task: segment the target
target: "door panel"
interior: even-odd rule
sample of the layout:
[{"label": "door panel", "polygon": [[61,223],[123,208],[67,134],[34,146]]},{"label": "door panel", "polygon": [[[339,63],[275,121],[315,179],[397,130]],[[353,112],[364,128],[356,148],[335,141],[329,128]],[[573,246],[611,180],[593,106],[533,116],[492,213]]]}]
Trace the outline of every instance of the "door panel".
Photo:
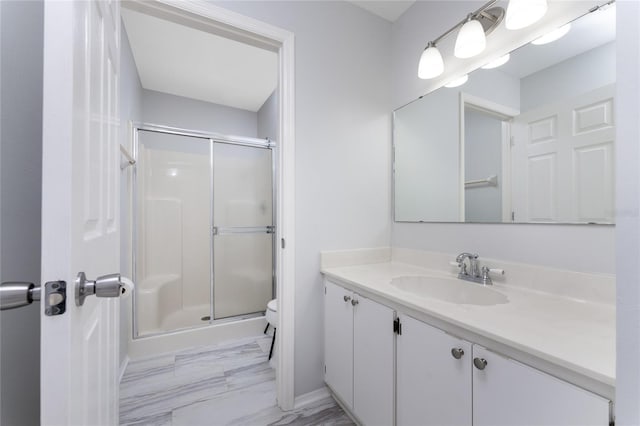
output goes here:
[{"label": "door panel", "polygon": [[592,425],[607,426],[609,422],[609,401],[596,395],[517,362],[503,357],[474,344],[472,356],[488,361],[483,371],[473,367],[473,426],[552,426],[563,425],[588,426]]},{"label": "door panel", "polygon": [[272,200],[273,196],[272,173],[272,150],[268,149],[234,145],[215,142],[213,150],[214,214],[214,222],[216,227],[246,227],[273,226],[273,219]]},{"label": "door panel", "polygon": [[42,281],[63,280],[67,283],[67,312],[59,316],[49,317],[41,314],[41,414],[43,424],[69,425],[73,424],[100,425],[118,423],[118,341],[119,301],[89,297],[82,307],[77,307],[74,300],[75,277],[82,270],[91,278],[119,271],[118,168],[120,23],[119,2],[87,1],[83,2],[45,2],[44,55]]},{"label": "door panel", "polygon": [[354,293],[325,280],[324,316],[325,350],[325,381],[332,390],[349,408],[353,408],[353,309],[351,303]]},{"label": "door panel", "polygon": [[394,310],[356,294],[353,295],[357,303],[354,308],[353,337],[353,407],[355,415],[366,425],[392,425],[394,420],[394,334],[393,330]]},{"label": "door panel", "polygon": [[512,151],[515,221],[520,222],[587,222],[612,223],[614,219],[614,147],[615,127],[613,109],[614,87],[609,85],[571,99],[565,100],[526,112],[514,119],[512,126],[514,145]]},{"label": "door panel", "polygon": [[[471,371],[472,345],[468,342],[454,337],[424,323],[405,315],[401,315],[402,334],[397,337],[397,426],[413,426],[417,425],[430,426],[460,426],[472,424],[472,394]],[[464,353],[458,360],[452,354],[452,349],[462,349]]]},{"label": "door panel", "polygon": [[267,304],[272,298],[273,266],[272,252],[273,238],[272,234],[262,233],[248,233],[244,234],[217,235],[215,238],[214,253],[214,311],[216,319],[264,311]]}]

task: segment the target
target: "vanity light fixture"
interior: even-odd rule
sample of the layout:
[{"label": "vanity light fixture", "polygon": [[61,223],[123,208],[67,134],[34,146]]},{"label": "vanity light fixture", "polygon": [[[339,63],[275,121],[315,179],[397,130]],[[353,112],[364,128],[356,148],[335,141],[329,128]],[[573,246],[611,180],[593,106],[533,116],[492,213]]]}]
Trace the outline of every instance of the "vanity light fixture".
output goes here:
[{"label": "vanity light fixture", "polygon": [[420,79],[428,79],[436,77],[442,74],[444,70],[444,63],[440,52],[433,42],[429,42],[422,54],[419,62],[418,75]]},{"label": "vanity light fixture", "polygon": [[457,58],[469,58],[475,56],[483,51],[486,46],[486,37],[501,23],[505,16],[505,10],[501,7],[492,7],[498,0],[490,0],[477,10],[467,15],[467,17],[438,37],[429,42],[425,48],[420,59],[418,69],[418,77],[422,79],[428,79],[437,77],[443,73],[444,69],[444,65],[441,54],[436,45],[443,39],[452,33],[458,30],[458,34],[456,39],[454,53]]},{"label": "vanity light fixture", "polygon": [[470,58],[479,54],[486,48],[486,38],[484,29],[481,23],[471,14],[469,14],[466,21],[460,29],[457,36],[455,44],[454,55],[460,59]]},{"label": "vanity light fixture", "polygon": [[484,69],[493,69],[501,66],[508,62],[510,59],[510,53],[505,55],[491,61],[485,65],[480,68]]},{"label": "vanity light fixture", "polygon": [[525,28],[540,20],[546,13],[548,8],[547,0],[509,0],[506,13],[503,7],[492,7],[498,0],[490,0],[476,11],[471,13],[464,19],[438,37],[427,44],[420,58],[418,69],[418,77],[422,79],[428,79],[437,77],[443,73],[444,67],[442,56],[436,46],[441,40],[453,32],[459,29],[455,44],[454,55],[462,59],[470,58],[482,52],[486,46],[486,37],[505,19],[507,29],[514,30]]},{"label": "vanity light fixture", "polygon": [[450,88],[454,88],[460,86],[464,84],[468,81],[468,74],[466,74],[462,76],[451,81],[445,85],[445,87]]},{"label": "vanity light fixture", "polygon": [[536,45],[542,45],[550,43],[555,41],[563,37],[569,32],[571,28],[571,24],[569,23],[546,34],[531,42],[531,44]]},{"label": "vanity light fixture", "polygon": [[542,18],[546,14],[548,6],[546,0],[510,0],[507,8],[505,25],[508,30],[518,30],[530,26]]}]

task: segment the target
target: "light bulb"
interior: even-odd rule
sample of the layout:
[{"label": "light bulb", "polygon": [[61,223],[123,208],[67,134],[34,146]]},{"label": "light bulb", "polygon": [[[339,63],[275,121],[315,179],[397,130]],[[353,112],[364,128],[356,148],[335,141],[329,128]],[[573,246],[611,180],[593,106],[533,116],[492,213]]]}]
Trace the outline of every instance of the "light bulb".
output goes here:
[{"label": "light bulb", "polygon": [[556,29],[537,39],[531,42],[531,44],[538,45],[542,45],[550,43],[559,39],[566,35],[571,29],[571,24],[568,24]]},{"label": "light bulb", "polygon": [[479,54],[486,48],[486,37],[481,23],[477,20],[473,19],[469,19],[459,30],[455,45],[454,53],[456,57],[464,59],[465,58],[470,58]]},{"label": "light bulb", "polygon": [[547,0],[510,0],[507,8],[505,25],[508,30],[515,30],[525,28],[541,19],[545,14],[547,10]]},{"label": "light bulb", "polygon": [[422,53],[419,63],[418,73],[418,77],[422,79],[428,79],[436,77],[442,74],[444,70],[444,64],[442,56],[436,46],[431,41]]},{"label": "light bulb", "polygon": [[505,55],[494,60],[493,60],[480,68],[487,69],[493,69],[501,66],[508,62],[510,59],[510,54]]},{"label": "light bulb", "polygon": [[451,81],[445,85],[445,87],[450,88],[452,88],[460,86],[464,84],[468,81],[468,75],[466,74],[462,76]]}]

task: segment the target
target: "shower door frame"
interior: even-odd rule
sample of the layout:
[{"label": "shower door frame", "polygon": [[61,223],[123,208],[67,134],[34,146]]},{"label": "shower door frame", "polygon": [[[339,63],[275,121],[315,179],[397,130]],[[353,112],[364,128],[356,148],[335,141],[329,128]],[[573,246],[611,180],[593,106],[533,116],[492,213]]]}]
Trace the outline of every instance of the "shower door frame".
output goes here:
[{"label": "shower door frame", "polygon": [[[219,319],[215,319],[215,276],[214,239],[216,235],[258,233],[264,232],[272,235],[272,263],[271,267],[272,275],[272,298],[276,294],[277,282],[277,257],[276,235],[277,211],[277,147],[275,142],[268,138],[263,139],[222,134],[135,121],[132,125],[133,149],[133,157],[137,160],[133,167],[132,184],[132,227],[132,277],[134,282],[138,283],[137,270],[138,233],[138,177],[139,153],[139,135],[140,131],[196,138],[209,143],[209,185],[210,209],[209,220],[210,278],[209,282],[210,292],[210,305],[209,310],[210,316],[208,324],[197,325],[158,332],[139,335],[137,312],[137,302],[136,291],[132,292],[132,339],[136,340],[151,337],[165,335],[208,326],[264,316],[264,313],[258,312],[242,314]],[[271,150],[272,225],[249,227],[215,227],[214,222],[214,143],[220,143],[259,149],[266,149]]]}]

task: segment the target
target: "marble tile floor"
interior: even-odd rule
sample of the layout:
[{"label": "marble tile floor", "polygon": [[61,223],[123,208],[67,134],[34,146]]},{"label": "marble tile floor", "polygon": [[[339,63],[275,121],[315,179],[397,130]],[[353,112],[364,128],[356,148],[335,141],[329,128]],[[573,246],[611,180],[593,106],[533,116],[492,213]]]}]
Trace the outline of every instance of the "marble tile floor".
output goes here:
[{"label": "marble tile floor", "polygon": [[329,397],[300,409],[284,412],[276,405],[275,372],[267,361],[272,336],[260,336],[214,346],[192,348],[185,351],[161,355],[132,362],[128,365],[120,385],[120,425],[199,426],[237,425],[242,426],[285,425],[353,425],[353,423],[333,399]]}]

